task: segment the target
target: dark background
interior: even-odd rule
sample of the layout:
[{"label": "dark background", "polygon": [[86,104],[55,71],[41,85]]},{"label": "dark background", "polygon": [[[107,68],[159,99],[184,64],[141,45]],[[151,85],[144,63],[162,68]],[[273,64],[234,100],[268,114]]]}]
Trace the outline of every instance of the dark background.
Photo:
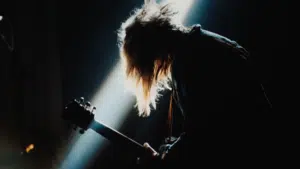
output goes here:
[{"label": "dark background", "polygon": [[[51,164],[55,163],[60,160],[59,149],[67,144],[66,140],[70,134],[69,130],[60,118],[62,107],[67,101],[75,97],[83,96],[90,99],[118,59],[118,52],[116,34],[121,22],[125,20],[132,9],[142,4],[143,0],[109,1],[77,1],[33,0],[22,1],[12,0],[0,2],[0,14],[6,18],[0,22],[0,32],[10,41],[13,36],[14,50],[10,51],[2,39],[0,40],[1,72],[0,148],[0,169],[19,168],[51,168]],[[191,20],[186,24],[191,25],[199,22],[202,27],[235,40],[247,49],[252,55],[261,80],[272,104],[276,108],[274,85],[273,81],[277,76],[273,71],[273,61],[277,55],[284,59],[288,49],[288,2],[273,1],[233,0],[211,1],[205,0],[201,1],[197,0],[188,16]],[[138,118],[134,109],[128,118],[121,131],[141,142],[148,141],[156,145],[161,137],[161,132],[157,133],[158,137],[151,137],[158,131],[162,125],[164,114],[154,115],[147,119]],[[93,163],[90,168],[107,165],[122,158],[122,153],[115,153],[112,157],[104,153],[97,156],[97,162]],[[36,149],[32,154],[20,156],[20,152],[30,143],[35,143]],[[163,112],[167,110],[168,103],[165,98],[159,105],[157,112]],[[154,118],[158,123],[154,127],[149,127]]]}]

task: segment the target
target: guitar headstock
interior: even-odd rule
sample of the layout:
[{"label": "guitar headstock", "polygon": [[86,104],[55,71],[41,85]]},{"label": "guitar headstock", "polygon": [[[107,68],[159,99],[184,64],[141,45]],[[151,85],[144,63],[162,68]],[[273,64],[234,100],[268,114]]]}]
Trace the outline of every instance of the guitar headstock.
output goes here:
[{"label": "guitar headstock", "polygon": [[80,133],[82,134],[87,130],[94,119],[94,115],[93,112],[94,112],[96,108],[92,106],[91,106],[90,102],[85,102],[83,97],[82,96],[79,100],[75,99],[74,99],[65,106],[62,116],[63,119],[67,121],[71,124],[75,126],[74,130],[75,129],[78,127],[80,127],[81,128]]}]

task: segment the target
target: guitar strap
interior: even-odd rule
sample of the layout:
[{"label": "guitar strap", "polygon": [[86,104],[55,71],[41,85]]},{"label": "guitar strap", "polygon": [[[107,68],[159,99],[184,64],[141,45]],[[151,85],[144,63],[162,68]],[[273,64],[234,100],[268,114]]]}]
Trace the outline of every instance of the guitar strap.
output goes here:
[{"label": "guitar strap", "polygon": [[[169,106],[167,122],[168,134],[166,140],[168,140],[169,143],[174,142],[176,138],[172,137],[173,121],[173,101],[175,101],[183,116],[183,121],[186,121],[185,120],[185,114],[183,109],[180,103],[177,87],[177,81],[174,80],[176,79],[173,75],[177,73],[172,72],[171,92],[170,97]],[[183,131],[182,135],[184,132],[185,134],[184,130],[184,122],[183,122],[183,127],[182,125]],[[176,59],[173,59],[173,64],[176,65],[175,63]],[[176,69],[172,70],[175,71],[175,70]]]},{"label": "guitar strap", "polygon": [[174,90],[173,88],[172,91],[170,95],[169,107],[168,114],[167,124],[168,126],[168,140],[171,141],[172,139],[172,135],[173,119],[173,102],[172,104],[173,100],[173,96]]},{"label": "guitar strap", "polygon": [[[170,96],[169,106],[167,122],[168,132],[167,130],[168,134],[166,140],[167,143],[172,143],[178,139],[179,138],[176,138],[172,136],[174,134],[172,133],[173,127],[173,100],[178,103],[178,101],[175,97],[179,95],[176,95],[176,89],[174,89],[174,86],[173,86]],[[183,130],[181,134],[182,135],[186,134],[185,133],[184,130],[184,121],[182,127]],[[183,119],[185,122],[185,117],[183,113]]]}]

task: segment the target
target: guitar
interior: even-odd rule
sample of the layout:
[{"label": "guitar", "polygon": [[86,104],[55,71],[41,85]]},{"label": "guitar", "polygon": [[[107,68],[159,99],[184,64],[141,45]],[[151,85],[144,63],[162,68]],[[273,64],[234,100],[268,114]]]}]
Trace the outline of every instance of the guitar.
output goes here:
[{"label": "guitar", "polygon": [[104,137],[113,143],[113,144],[122,145],[122,147],[131,148],[135,149],[137,153],[137,165],[146,159],[140,159],[141,155],[143,157],[145,153],[145,148],[143,145],[132,139],[112,128],[100,122],[96,121],[94,117],[95,117],[94,111],[96,110],[96,107],[91,106],[91,102],[85,102],[83,97],[82,96],[79,100],[75,99],[68,103],[65,107],[62,116],[62,118],[70,124],[75,125],[74,129],[80,128],[79,131],[80,134],[84,134],[86,130],[91,129]]}]

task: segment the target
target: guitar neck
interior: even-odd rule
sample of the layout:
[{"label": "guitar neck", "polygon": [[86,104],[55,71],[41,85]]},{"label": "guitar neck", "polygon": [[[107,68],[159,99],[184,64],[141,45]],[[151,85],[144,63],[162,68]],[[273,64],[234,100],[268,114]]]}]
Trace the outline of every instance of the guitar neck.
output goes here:
[{"label": "guitar neck", "polygon": [[144,150],[144,146],[139,143],[123,134],[109,127],[104,124],[97,121],[93,120],[90,126],[90,128],[107,139],[114,143],[117,143],[117,145],[121,145],[127,147],[136,148],[141,151]]}]

